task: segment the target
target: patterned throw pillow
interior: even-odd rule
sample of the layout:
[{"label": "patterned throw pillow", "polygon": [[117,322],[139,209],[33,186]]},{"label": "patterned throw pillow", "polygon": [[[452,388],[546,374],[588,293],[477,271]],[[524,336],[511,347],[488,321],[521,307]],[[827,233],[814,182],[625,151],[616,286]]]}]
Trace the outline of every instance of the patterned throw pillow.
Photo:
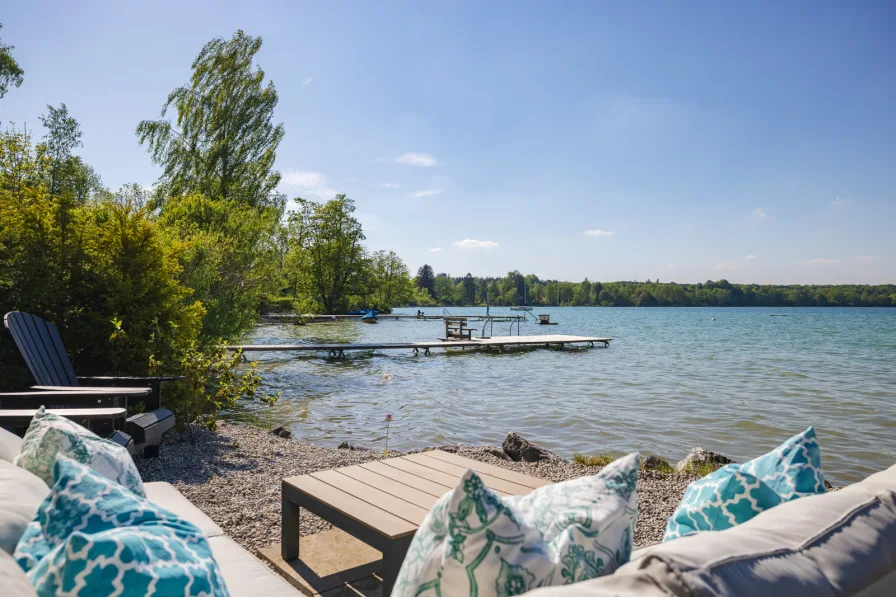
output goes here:
[{"label": "patterned throw pillow", "polygon": [[85,428],[65,418],[46,412],[42,406],[33,418],[23,439],[21,454],[16,457],[15,464],[29,471],[44,480],[48,486],[53,486],[54,462],[59,455],[66,456],[86,465],[107,478],[117,482],[139,495],[145,497],[143,484],[132,458],[124,447],[99,437]]},{"label": "patterned throw pillow", "polygon": [[664,537],[665,541],[701,531],[714,531],[727,529],[747,521],[764,511],[787,501],[825,492],[820,451],[814,430],[811,426],[806,431],[791,438],[770,453],[743,464],[730,464],[689,485],[681,502],[668,522]]},{"label": "patterned throw pillow", "polygon": [[429,513],[412,541],[392,593],[393,597],[477,596],[481,597],[517,595],[538,587],[569,584],[609,574],[629,560],[637,511],[638,454],[631,454],[610,464],[598,474],[540,488],[527,495],[502,498],[486,487],[474,471],[467,471],[456,488],[441,498]]},{"label": "patterned throw pillow", "polygon": [[228,593],[205,536],[192,524],[134,494],[72,459],[61,457],[55,463],[55,484],[17,546],[14,556],[41,597],[57,595],[101,597],[108,595],[135,597],[172,595],[191,596],[210,595],[227,597]]}]

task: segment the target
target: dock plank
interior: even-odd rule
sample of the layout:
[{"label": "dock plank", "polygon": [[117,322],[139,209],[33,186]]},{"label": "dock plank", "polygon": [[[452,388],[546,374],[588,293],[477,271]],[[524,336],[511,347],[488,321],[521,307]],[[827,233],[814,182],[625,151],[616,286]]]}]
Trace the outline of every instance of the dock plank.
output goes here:
[{"label": "dock plank", "polygon": [[488,338],[474,338],[470,340],[453,341],[379,343],[361,343],[317,344],[306,343],[298,344],[266,344],[244,345],[226,345],[225,348],[233,350],[252,351],[329,351],[411,349],[425,350],[435,348],[467,348],[525,346],[535,346],[602,343],[608,347],[613,338],[548,334],[529,336],[495,336]]}]

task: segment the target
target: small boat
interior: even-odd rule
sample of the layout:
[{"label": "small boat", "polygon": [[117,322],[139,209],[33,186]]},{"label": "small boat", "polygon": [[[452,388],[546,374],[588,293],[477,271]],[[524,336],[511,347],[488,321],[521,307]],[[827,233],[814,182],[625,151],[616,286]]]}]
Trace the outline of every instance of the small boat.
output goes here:
[{"label": "small boat", "polygon": [[365,315],[361,318],[361,322],[366,323],[370,323],[374,324],[378,323],[378,320],[376,311],[372,310]]},{"label": "small boat", "polygon": [[533,309],[533,307],[527,306],[511,306],[510,309],[512,311],[524,311],[531,312]]}]

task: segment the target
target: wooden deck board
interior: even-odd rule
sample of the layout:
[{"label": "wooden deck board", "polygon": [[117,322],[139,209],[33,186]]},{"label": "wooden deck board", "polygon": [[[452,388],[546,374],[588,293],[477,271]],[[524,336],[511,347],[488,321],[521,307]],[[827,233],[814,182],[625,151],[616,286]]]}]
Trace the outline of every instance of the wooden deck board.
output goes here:
[{"label": "wooden deck board", "polygon": [[471,469],[478,473],[486,474],[506,480],[533,489],[551,484],[551,482],[547,480],[534,477],[478,461],[458,456],[454,454],[440,450],[434,450],[421,453],[427,456],[443,460],[447,462]]},{"label": "wooden deck board", "polygon": [[438,498],[454,488],[455,484],[449,485],[440,483],[432,479],[425,479],[421,477],[397,468],[382,464],[379,460],[358,465],[359,467],[373,472],[381,476],[398,482]]},{"label": "wooden deck board", "polygon": [[284,480],[301,492],[339,512],[343,515],[390,538],[397,538],[414,533],[419,526],[389,513],[367,502],[357,498],[310,475],[302,475]]},{"label": "wooden deck board", "polygon": [[352,496],[397,517],[419,526],[427,514],[428,510],[389,494],[363,482],[341,473],[337,470],[329,470],[310,474],[315,478]]},{"label": "wooden deck board", "polygon": [[428,510],[434,505],[439,497],[424,492],[359,466],[352,466],[335,469],[340,473],[412,504]]},{"label": "wooden deck board", "polygon": [[[459,480],[469,467],[459,465],[451,463],[435,458],[428,457],[423,453],[419,453],[406,456],[402,458],[433,469],[452,476]],[[530,492],[532,488],[521,485],[484,473],[476,472],[490,489],[503,491],[511,495],[522,495]]]},{"label": "wooden deck board", "polygon": [[[50,408],[45,412],[72,419],[95,420],[122,418],[126,416],[126,409],[122,408]],[[22,419],[27,420],[33,418],[38,409],[2,409],[0,412],[0,419]]]}]

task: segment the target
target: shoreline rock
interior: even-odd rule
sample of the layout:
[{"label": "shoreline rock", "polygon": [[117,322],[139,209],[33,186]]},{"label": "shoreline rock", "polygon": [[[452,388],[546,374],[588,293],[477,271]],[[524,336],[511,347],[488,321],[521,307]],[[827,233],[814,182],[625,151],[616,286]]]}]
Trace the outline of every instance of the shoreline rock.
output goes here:
[{"label": "shoreline rock", "polygon": [[544,460],[558,459],[565,460],[545,449],[527,440],[515,432],[509,432],[504,440],[502,444],[503,452],[512,460],[516,462],[538,462]]},{"label": "shoreline rock", "polygon": [[709,464],[718,467],[735,462],[733,460],[721,454],[710,451],[698,446],[692,449],[686,457],[675,465],[675,470],[679,472],[689,469],[696,466],[701,466]]}]

